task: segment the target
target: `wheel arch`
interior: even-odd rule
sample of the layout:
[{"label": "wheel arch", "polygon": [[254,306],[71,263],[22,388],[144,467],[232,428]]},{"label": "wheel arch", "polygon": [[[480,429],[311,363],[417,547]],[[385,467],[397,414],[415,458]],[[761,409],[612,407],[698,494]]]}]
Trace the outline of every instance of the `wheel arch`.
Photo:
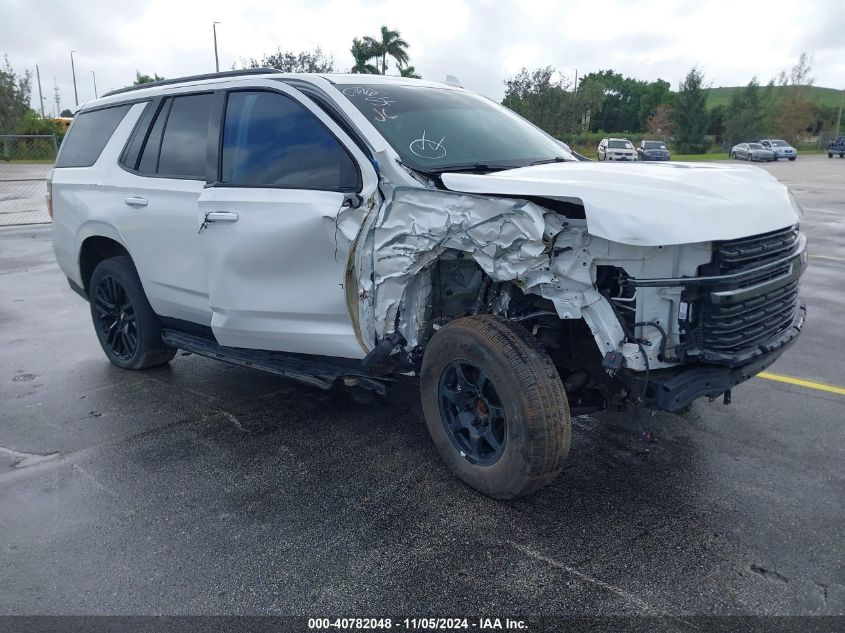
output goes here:
[{"label": "wheel arch", "polygon": [[91,277],[98,264],[107,259],[120,256],[131,256],[125,246],[116,239],[102,235],[90,235],[83,240],[80,246],[78,258],[78,263],[83,290],[88,293]]}]

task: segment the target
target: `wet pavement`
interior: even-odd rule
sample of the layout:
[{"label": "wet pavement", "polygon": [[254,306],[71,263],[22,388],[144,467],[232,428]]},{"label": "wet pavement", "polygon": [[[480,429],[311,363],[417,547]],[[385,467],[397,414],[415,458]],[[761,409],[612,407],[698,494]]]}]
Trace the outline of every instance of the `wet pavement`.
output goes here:
[{"label": "wet pavement", "polygon": [[[644,445],[624,412],[575,418],[572,448],[565,472],[553,485],[528,499],[507,503],[484,498],[451,477],[441,464],[427,434],[412,380],[382,399],[343,390],[324,392],[252,370],[180,354],[168,367],[131,373],[109,366],[97,343],[86,304],[71,292],[53,260],[48,227],[0,228],[0,614],[165,614],[434,615],[465,614],[845,614],[845,396],[756,378],[734,390],[732,406],[698,400],[685,415],[645,413],[643,422],[657,440]],[[792,186],[808,213],[804,222],[813,256],[802,287],[810,311],[805,334],[770,371],[845,387],[843,314],[845,310],[845,161],[804,157],[765,167]]]}]

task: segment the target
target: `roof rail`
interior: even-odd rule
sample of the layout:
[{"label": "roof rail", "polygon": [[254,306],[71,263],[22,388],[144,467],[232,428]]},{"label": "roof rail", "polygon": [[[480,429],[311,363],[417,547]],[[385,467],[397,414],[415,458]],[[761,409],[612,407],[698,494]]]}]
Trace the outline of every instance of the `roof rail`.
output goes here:
[{"label": "roof rail", "polygon": [[125,87],[107,92],[101,97],[106,97],[152,87],[156,87],[200,80],[241,76],[246,75],[277,73],[283,72],[274,68],[252,68],[246,69],[209,73],[156,81]]}]

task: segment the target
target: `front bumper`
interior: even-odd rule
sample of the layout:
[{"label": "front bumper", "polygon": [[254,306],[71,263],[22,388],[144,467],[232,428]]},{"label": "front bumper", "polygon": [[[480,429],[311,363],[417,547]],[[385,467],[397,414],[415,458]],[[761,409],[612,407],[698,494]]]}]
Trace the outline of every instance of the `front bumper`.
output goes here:
[{"label": "front bumper", "polygon": [[667,154],[665,155],[641,154],[641,160],[646,161],[669,161],[671,156]]},{"label": "front bumper", "polygon": [[[795,343],[803,327],[806,315],[806,306],[801,302],[791,325],[775,338],[760,346],[760,354],[742,366],[730,367],[710,365],[693,365],[650,372],[646,389],[645,404],[664,411],[674,412],[683,408],[699,397],[716,397],[758,374],[775,362],[785,351]],[[641,394],[645,378],[644,372],[632,372],[626,377],[631,393]]]}]

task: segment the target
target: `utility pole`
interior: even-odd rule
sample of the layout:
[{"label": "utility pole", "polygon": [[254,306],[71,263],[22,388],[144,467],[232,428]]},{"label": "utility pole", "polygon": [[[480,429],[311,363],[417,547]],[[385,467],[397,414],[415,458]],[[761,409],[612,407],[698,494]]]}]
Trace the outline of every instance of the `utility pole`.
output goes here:
[{"label": "utility pole", "polygon": [[58,85],[54,76],[54,95],[56,106],[56,117],[58,118],[61,112],[60,105],[60,95]]},{"label": "utility pole", "polygon": [[92,77],[95,96],[95,99],[98,98],[97,88],[96,81],[95,71],[91,70]]},{"label": "utility pole", "polygon": [[42,89],[40,77],[40,71],[38,66],[36,63],[36,71],[38,87],[39,97],[39,103],[41,114],[42,119],[45,118],[44,103],[44,98],[42,94]]},{"label": "utility pole", "polygon": [[72,50],[70,54],[71,58],[72,70],[73,81],[75,101],[75,105],[78,106],[78,97],[76,80],[75,73],[75,69],[73,55],[76,51]]},{"label": "utility pole", "polygon": [[837,118],[836,129],[836,136],[838,137],[840,134],[840,127],[842,115],[843,107],[845,104],[845,88],[842,91],[842,96],[840,102],[840,106]]},{"label": "utility pole", "polygon": [[214,43],[215,63],[216,72],[219,72],[219,67],[218,48],[217,44],[216,25],[221,23],[214,21],[213,24]]}]

